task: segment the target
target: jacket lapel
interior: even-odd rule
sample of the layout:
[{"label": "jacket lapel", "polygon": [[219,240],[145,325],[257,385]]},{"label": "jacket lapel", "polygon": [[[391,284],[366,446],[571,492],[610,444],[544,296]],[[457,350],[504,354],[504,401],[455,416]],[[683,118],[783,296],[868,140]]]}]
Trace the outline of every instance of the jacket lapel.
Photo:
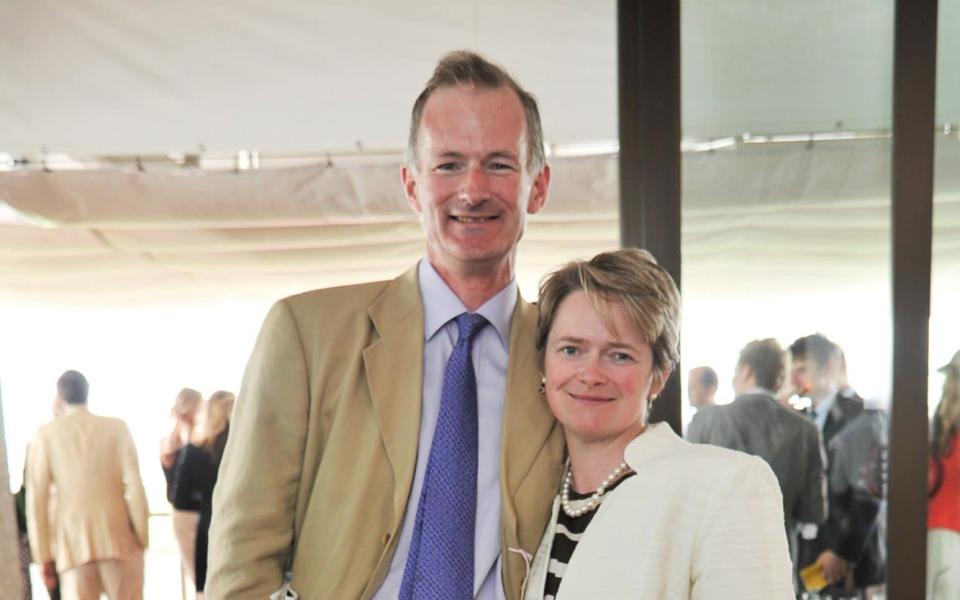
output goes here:
[{"label": "jacket lapel", "polygon": [[394,498],[395,530],[402,522],[416,463],[421,410],[424,332],[422,303],[420,297],[416,265],[389,284],[377,300],[367,310],[378,336],[363,352],[364,365],[371,398],[382,438],[395,478]]},{"label": "jacket lapel", "polygon": [[[536,547],[526,547],[537,543],[543,525],[522,522],[533,507],[517,497],[518,492],[555,429],[555,420],[545,401],[538,392],[540,379],[535,342],[538,309],[520,298],[517,303],[511,327],[508,375],[505,402],[500,463],[504,536],[507,547],[522,548],[528,552]],[[562,436],[556,431],[554,458],[557,472],[548,485],[536,490],[525,490],[524,498],[538,498],[545,508],[557,490],[562,467]],[[534,530],[530,535],[521,535],[521,528]]]}]

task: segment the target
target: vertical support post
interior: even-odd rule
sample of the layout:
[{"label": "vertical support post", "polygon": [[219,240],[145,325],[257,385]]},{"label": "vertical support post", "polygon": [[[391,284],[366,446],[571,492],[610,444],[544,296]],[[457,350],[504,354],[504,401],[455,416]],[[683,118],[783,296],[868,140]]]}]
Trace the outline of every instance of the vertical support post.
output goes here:
[{"label": "vertical support post", "polygon": [[928,429],[927,418],[927,384],[931,265],[937,39],[937,0],[895,0],[892,181],[893,290],[893,382],[891,416],[889,480],[888,598],[924,598],[926,553]]},{"label": "vertical support post", "polygon": [[[681,177],[680,0],[618,0],[618,64],[620,209],[621,245],[625,247],[640,247],[649,250],[680,286],[681,280],[681,244],[680,227]],[[681,430],[680,364],[671,379],[654,406],[650,421],[667,421],[678,434]]]},{"label": "vertical support post", "polygon": [[19,554],[19,535],[15,507],[10,489],[9,467],[6,448],[5,431],[5,424],[3,413],[2,395],[0,398],[0,581],[4,582],[3,586],[5,597],[16,598],[23,598],[23,581],[21,577]]}]

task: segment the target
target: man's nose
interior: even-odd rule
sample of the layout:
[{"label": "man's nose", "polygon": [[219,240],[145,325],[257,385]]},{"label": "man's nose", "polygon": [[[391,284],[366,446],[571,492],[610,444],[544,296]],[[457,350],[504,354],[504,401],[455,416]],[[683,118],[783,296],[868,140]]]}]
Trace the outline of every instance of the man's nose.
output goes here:
[{"label": "man's nose", "polygon": [[487,174],[481,166],[469,166],[462,181],[459,196],[462,201],[470,205],[475,205],[480,203],[487,199],[489,194],[488,185]]}]

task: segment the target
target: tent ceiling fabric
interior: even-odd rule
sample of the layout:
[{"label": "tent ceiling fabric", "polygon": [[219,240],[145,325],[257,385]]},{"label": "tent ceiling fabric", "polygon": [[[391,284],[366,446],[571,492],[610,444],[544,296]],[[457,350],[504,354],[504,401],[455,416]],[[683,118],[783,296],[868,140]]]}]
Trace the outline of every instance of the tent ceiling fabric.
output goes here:
[{"label": "tent ceiling fabric", "polygon": [[[0,175],[0,197],[14,216],[0,223],[0,299],[89,304],[137,303],[238,295],[268,298],[313,288],[393,276],[413,263],[423,252],[423,238],[416,215],[405,205],[398,180],[398,163],[378,165],[320,165],[289,170],[228,173],[185,171],[16,172]],[[730,289],[731,279],[788,283],[799,277],[888,280],[889,265],[889,140],[766,147],[748,147],[684,156],[683,252],[685,277],[698,292],[712,293]],[[518,255],[518,273],[528,295],[539,276],[559,263],[618,245],[617,158],[607,156],[554,159],[550,200],[544,212],[531,218]],[[960,141],[941,137],[938,147],[936,263],[937,272],[960,272],[960,171],[948,167],[960,161]]]},{"label": "tent ceiling fabric", "polygon": [[[454,48],[471,47],[502,63],[540,99],[546,139],[555,144],[616,139],[616,2],[591,0],[426,2],[266,0],[142,3],[113,0],[8,0],[0,25],[0,94],[0,170],[13,157],[63,153],[77,158],[195,153],[230,155],[244,148],[272,156],[321,156],[359,149],[365,160],[237,172],[190,169],[65,171],[17,170],[0,173],[0,301],[119,304],[240,295],[274,297],[304,289],[393,276],[422,254],[422,233],[400,192],[398,165],[411,105],[440,55]],[[686,290],[731,290],[731,273],[766,282],[817,277],[829,265],[833,277],[889,279],[889,140],[798,145],[753,145],[683,156],[683,253]],[[766,0],[682,1],[683,133],[687,138],[885,128],[890,127],[893,2],[812,0],[801,3],[771,3]],[[610,156],[555,158],[549,207],[531,220],[518,256],[518,277],[529,296],[539,275],[561,261],[618,245],[618,161]],[[960,265],[960,141],[938,138],[936,270],[946,272]],[[960,122],[960,5],[960,0],[942,0],[937,122]],[[394,158],[372,157],[374,149]]]},{"label": "tent ceiling fabric", "polygon": [[[113,0],[8,0],[0,27],[0,49],[7,58],[0,63],[0,153],[37,156],[45,149],[80,156],[208,151],[226,153],[249,148],[272,154],[338,152],[356,147],[399,149],[404,144],[409,109],[439,56],[450,49],[472,47],[503,63],[541,99],[546,139],[554,143],[616,139],[616,3],[612,0],[398,2],[387,0],[328,1],[278,0],[136,3]],[[743,133],[797,132],[890,127],[893,2],[812,0],[796,4],[763,0],[685,0],[682,4],[683,131],[686,137],[728,136]],[[960,0],[940,2],[941,41],[938,122],[960,120],[960,37],[953,35],[960,25]]]}]

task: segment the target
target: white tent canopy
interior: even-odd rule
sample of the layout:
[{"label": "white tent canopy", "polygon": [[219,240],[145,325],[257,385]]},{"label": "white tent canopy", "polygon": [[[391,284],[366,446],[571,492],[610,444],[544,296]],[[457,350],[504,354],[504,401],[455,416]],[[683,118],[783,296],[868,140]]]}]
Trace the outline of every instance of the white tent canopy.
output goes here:
[{"label": "white tent canopy", "polygon": [[[10,0],[0,23],[0,48],[6,58],[0,65],[0,152],[36,157],[44,149],[78,156],[194,152],[202,145],[209,153],[256,149],[265,154],[321,154],[355,149],[398,149],[404,143],[409,107],[441,53],[469,46],[506,65],[541,101],[546,137],[554,143],[616,139],[616,14],[613,0],[484,0],[443,2],[360,0],[353,2],[274,0],[140,3],[135,6],[120,0]],[[799,132],[890,127],[891,108],[893,2],[811,0],[802,4],[761,0],[686,0],[682,5],[683,132],[686,137],[715,137],[743,133]],[[960,24],[960,2],[944,0],[940,8],[941,41],[938,122],[960,120],[960,43],[953,33]]]},{"label": "white tent canopy", "polygon": [[[142,302],[223,294],[273,297],[296,290],[389,276],[409,265],[423,251],[418,222],[402,198],[397,176],[411,102],[443,51],[469,46],[504,64],[540,98],[547,141],[554,150],[554,182],[547,210],[532,220],[520,252],[519,275],[528,294],[539,275],[556,262],[617,245],[617,162],[608,154],[561,158],[561,148],[616,137],[616,17],[614,1],[311,2],[292,0],[187,3],[179,0],[133,6],[118,0],[13,1],[0,25],[0,43],[9,58],[0,67],[0,299],[94,304]],[[687,0],[682,6],[684,137],[701,140],[745,134],[884,130],[891,125],[892,1],[772,3],[761,0]],[[726,266],[747,278],[789,278],[830,267],[831,278],[888,276],[890,141],[883,137],[812,144],[739,144],[714,152],[685,154],[683,176],[685,285],[720,290],[727,283]],[[957,265],[957,137],[938,136],[937,268]],[[960,1],[941,1],[939,122],[960,122],[960,47],[951,32],[960,24]],[[205,168],[224,158],[229,166],[242,149],[238,166],[263,166],[238,172]]]}]

